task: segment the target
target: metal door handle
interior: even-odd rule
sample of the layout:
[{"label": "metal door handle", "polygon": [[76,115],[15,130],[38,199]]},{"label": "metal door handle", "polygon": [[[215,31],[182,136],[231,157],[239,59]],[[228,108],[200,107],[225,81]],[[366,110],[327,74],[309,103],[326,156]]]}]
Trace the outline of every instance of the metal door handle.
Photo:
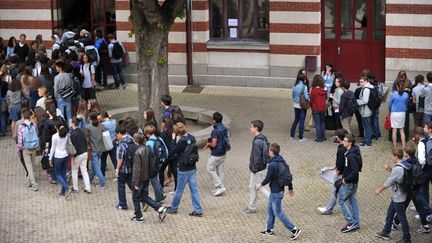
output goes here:
[{"label": "metal door handle", "polygon": [[338,47],[337,50],[338,55],[340,55],[340,49],[342,48]]}]

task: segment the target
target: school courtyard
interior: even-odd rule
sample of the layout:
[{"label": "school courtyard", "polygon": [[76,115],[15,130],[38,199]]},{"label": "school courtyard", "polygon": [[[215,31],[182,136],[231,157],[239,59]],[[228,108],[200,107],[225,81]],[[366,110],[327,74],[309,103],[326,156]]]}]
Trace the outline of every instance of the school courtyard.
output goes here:
[{"label": "school courtyard", "polygon": [[[227,190],[222,197],[214,197],[211,192],[213,188],[206,171],[206,167],[209,151],[200,151],[200,160],[197,165],[198,169],[198,183],[204,216],[200,218],[187,216],[192,210],[189,190],[186,189],[177,215],[168,215],[163,223],[159,222],[157,214],[151,209],[144,213],[145,220],[141,223],[132,222],[133,208],[130,190],[127,195],[129,209],[125,211],[114,208],[117,203],[117,185],[114,181],[114,170],[111,164],[107,173],[107,190],[101,190],[97,187],[92,186],[92,194],[74,193],[66,200],[57,196],[59,185],[51,185],[42,173],[39,158],[34,166],[39,187],[39,192],[33,192],[24,184],[24,171],[16,155],[14,141],[10,138],[0,138],[0,242],[208,242],[286,242],[291,234],[276,220],[275,236],[262,236],[258,233],[265,228],[266,218],[266,200],[262,197],[258,198],[258,212],[254,214],[246,214],[241,211],[247,206],[248,198],[249,171],[248,166],[252,137],[249,131],[250,121],[260,119],[264,121],[264,133],[270,141],[279,143],[282,148],[282,154],[290,165],[294,178],[294,198],[285,193],[283,204],[286,214],[295,225],[303,230],[297,242],[382,242],[373,235],[382,229],[387,207],[390,200],[389,190],[376,197],[373,192],[375,188],[383,184],[389,174],[384,169],[384,164],[390,162],[391,143],[387,141],[387,136],[383,136],[380,141],[374,141],[372,148],[362,149],[363,161],[363,170],[360,175],[358,194],[362,230],[345,234],[339,232],[344,221],[338,206],[330,217],[319,215],[316,207],[325,205],[330,191],[330,184],[325,183],[319,176],[320,168],[334,164],[337,145],[328,140],[322,143],[314,143],[315,131],[306,132],[305,136],[308,140],[304,142],[289,139],[289,130],[294,117],[290,89],[282,89],[207,86],[199,93],[183,93],[184,86],[170,86],[175,105],[205,108],[222,112],[231,117],[231,140],[232,150],[228,154],[225,163],[225,182]],[[98,92],[97,96],[104,110],[137,106],[136,85],[131,84],[124,90],[113,90]],[[432,233],[420,235],[414,231],[420,226],[419,221],[415,220],[413,211],[407,210],[413,242],[432,242]],[[403,235],[399,229],[391,234],[392,240],[399,240]],[[381,124],[387,112],[386,103],[381,108]],[[163,205],[171,205],[172,196],[168,193]],[[333,137],[333,132],[327,131],[327,138]],[[171,192],[173,187],[169,186],[166,191]]]}]

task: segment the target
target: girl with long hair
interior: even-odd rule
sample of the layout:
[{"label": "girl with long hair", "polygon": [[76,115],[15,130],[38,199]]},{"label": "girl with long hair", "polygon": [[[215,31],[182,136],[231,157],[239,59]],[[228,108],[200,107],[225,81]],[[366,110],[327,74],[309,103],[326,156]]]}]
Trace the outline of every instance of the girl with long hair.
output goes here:
[{"label": "girl with long hair", "polygon": [[67,198],[71,190],[69,189],[68,184],[66,180],[67,166],[69,155],[66,148],[68,139],[68,130],[62,122],[57,121],[53,124],[57,132],[52,136],[51,143],[51,150],[49,156],[50,165],[54,166],[56,176],[61,185],[61,190],[57,195]]},{"label": "girl with long hair", "polygon": [[397,85],[397,92],[393,92],[391,96],[389,101],[388,106],[390,110],[390,115],[392,131],[392,138],[393,146],[396,147],[397,141],[397,131],[399,131],[401,138],[402,146],[405,147],[405,133],[404,129],[405,125],[406,112],[408,108],[409,95],[404,91],[404,83],[400,82]]}]

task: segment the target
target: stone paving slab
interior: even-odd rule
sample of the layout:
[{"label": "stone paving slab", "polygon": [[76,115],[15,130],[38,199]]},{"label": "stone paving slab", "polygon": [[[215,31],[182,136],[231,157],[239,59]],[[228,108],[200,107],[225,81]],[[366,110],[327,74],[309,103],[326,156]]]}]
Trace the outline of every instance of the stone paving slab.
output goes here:
[{"label": "stone paving slab", "polygon": [[[358,193],[362,230],[344,235],[339,232],[344,220],[338,207],[332,216],[319,216],[316,207],[325,205],[331,187],[320,179],[319,172],[322,167],[334,165],[336,146],[333,142],[314,143],[315,130],[305,133],[306,143],[289,139],[289,131],[293,116],[291,90],[276,89],[207,86],[200,94],[182,93],[184,86],[171,86],[170,90],[173,96],[175,104],[220,111],[231,117],[231,140],[232,148],[225,163],[226,195],[216,198],[211,195],[212,186],[206,171],[206,165],[209,151],[200,151],[200,160],[198,164],[198,184],[204,212],[204,218],[192,218],[187,215],[192,209],[189,190],[186,189],[177,215],[168,215],[164,222],[160,224],[156,213],[150,210],[144,214],[145,219],[143,223],[130,222],[133,215],[131,193],[127,192],[129,211],[119,211],[114,208],[117,202],[117,186],[113,179],[114,170],[110,164],[107,173],[107,190],[103,191],[96,187],[92,187],[93,193],[88,195],[81,192],[72,194],[68,200],[58,198],[56,193],[59,189],[59,185],[51,185],[42,173],[38,157],[35,164],[36,178],[39,184],[39,192],[32,192],[25,185],[22,167],[15,154],[14,143],[11,138],[0,138],[0,147],[0,242],[137,242],[286,242],[291,234],[277,220],[275,228],[276,234],[273,238],[259,235],[259,231],[264,229],[266,221],[266,202],[261,196],[258,200],[258,213],[247,215],[240,211],[247,206],[249,176],[248,163],[252,138],[249,132],[250,120],[261,119],[265,122],[264,132],[271,142],[278,142],[282,147],[282,154],[289,163],[294,176],[295,197],[289,197],[286,193],[283,202],[283,206],[287,215],[303,232],[297,242],[382,242],[374,237],[374,233],[382,229],[387,206],[390,200],[390,192],[386,191],[379,198],[373,195],[374,189],[382,184],[388,175],[383,169],[384,164],[390,161],[390,152],[391,144],[384,139],[374,143],[372,148],[362,150],[364,165],[360,178]],[[105,110],[137,106],[137,94],[135,85],[129,85],[126,90],[114,90],[99,92],[97,96]],[[419,235],[414,231],[420,224],[415,220],[413,211],[408,211],[408,217],[414,242],[432,242],[432,234]],[[391,239],[400,239],[401,231],[392,232]],[[381,121],[383,121],[387,110],[384,105],[381,109]],[[165,204],[170,205],[173,196],[168,195]],[[331,136],[333,132],[327,131],[327,137]],[[168,192],[173,190],[172,186],[167,188]]]}]

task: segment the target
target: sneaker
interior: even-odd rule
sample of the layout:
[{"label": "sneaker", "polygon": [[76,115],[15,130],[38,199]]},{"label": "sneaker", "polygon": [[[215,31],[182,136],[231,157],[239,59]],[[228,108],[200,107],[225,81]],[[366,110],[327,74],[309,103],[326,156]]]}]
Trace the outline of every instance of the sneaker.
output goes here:
[{"label": "sneaker", "polygon": [[294,140],[294,137],[290,137],[290,140]]},{"label": "sneaker", "polygon": [[361,142],[360,147],[366,148],[370,148],[371,146],[372,145],[368,145],[364,143],[362,143]]},{"label": "sneaker", "polygon": [[197,213],[194,211],[190,213],[189,216],[202,217],[202,213]]},{"label": "sneaker", "polygon": [[429,226],[427,225],[423,225],[418,229],[415,231],[420,234],[426,233],[429,233],[431,230]]},{"label": "sneaker", "polygon": [[103,186],[99,185],[98,187],[102,190],[106,190],[106,186]]},{"label": "sneaker", "polygon": [[315,142],[323,142],[323,140],[321,139],[317,139],[319,138],[315,139]]},{"label": "sneaker", "polygon": [[92,192],[89,190],[84,189],[83,192],[89,194]]},{"label": "sneaker", "polygon": [[307,141],[307,138],[303,138],[298,140],[300,141],[298,142],[302,142]]},{"label": "sneaker", "polygon": [[50,184],[57,184],[57,181],[55,180],[50,180]]},{"label": "sneaker", "polygon": [[412,211],[416,211],[416,207],[415,206],[411,206],[409,209]]},{"label": "sneaker", "polygon": [[428,222],[432,222],[432,214],[429,214],[426,218],[426,219]]},{"label": "sneaker", "polygon": [[391,237],[387,234],[383,232],[378,232],[374,235],[377,237],[385,240],[389,240],[390,238]]},{"label": "sneaker", "polygon": [[37,190],[38,192],[38,187],[36,185],[32,185],[31,190],[32,191],[36,192]]},{"label": "sneaker", "polygon": [[396,231],[400,225],[401,224],[396,224],[395,221],[393,221],[391,226],[391,230],[394,231]]},{"label": "sneaker", "polygon": [[66,200],[69,196],[72,190],[70,187],[66,192],[64,196],[65,196],[65,198]]},{"label": "sneaker", "polygon": [[141,222],[145,219],[142,217],[137,217],[135,216],[131,218],[131,221],[134,221]]},{"label": "sneaker", "polygon": [[322,215],[331,215],[332,213],[332,212],[327,210],[326,207],[320,207],[316,208],[319,210]]},{"label": "sneaker", "polygon": [[116,182],[118,181],[118,178],[114,178],[113,181]]},{"label": "sneaker", "polygon": [[166,213],[171,214],[177,214],[177,211],[175,211],[170,207],[168,207]]},{"label": "sneaker", "polygon": [[297,239],[301,232],[301,230],[299,229],[295,229],[291,237],[290,238],[291,241],[293,241]]},{"label": "sneaker", "polygon": [[177,191],[173,191],[168,193],[171,195],[174,195],[176,192]]},{"label": "sneaker", "polygon": [[127,207],[123,207],[119,205],[115,206],[116,209],[121,210],[127,210],[128,208]]},{"label": "sneaker", "polygon": [[269,230],[267,229],[265,230],[260,232],[261,235],[273,236],[274,235],[274,231],[273,230]]},{"label": "sneaker", "polygon": [[346,233],[356,230],[360,228],[358,224],[351,224],[341,229],[342,234],[343,233]]},{"label": "sneaker", "polygon": [[251,209],[247,208],[242,211],[245,213],[257,213],[257,211],[253,209]]},{"label": "sneaker", "polygon": [[72,188],[71,191],[73,193],[78,193],[79,191],[79,189],[76,189]]},{"label": "sneaker", "polygon": [[227,189],[223,187],[219,189],[214,193],[214,196],[219,196],[223,194],[226,190]]},{"label": "sneaker", "polygon": [[164,222],[163,221],[166,216],[166,211],[167,213],[168,208],[164,207],[161,209],[161,212],[159,212],[159,216],[160,222]]}]

